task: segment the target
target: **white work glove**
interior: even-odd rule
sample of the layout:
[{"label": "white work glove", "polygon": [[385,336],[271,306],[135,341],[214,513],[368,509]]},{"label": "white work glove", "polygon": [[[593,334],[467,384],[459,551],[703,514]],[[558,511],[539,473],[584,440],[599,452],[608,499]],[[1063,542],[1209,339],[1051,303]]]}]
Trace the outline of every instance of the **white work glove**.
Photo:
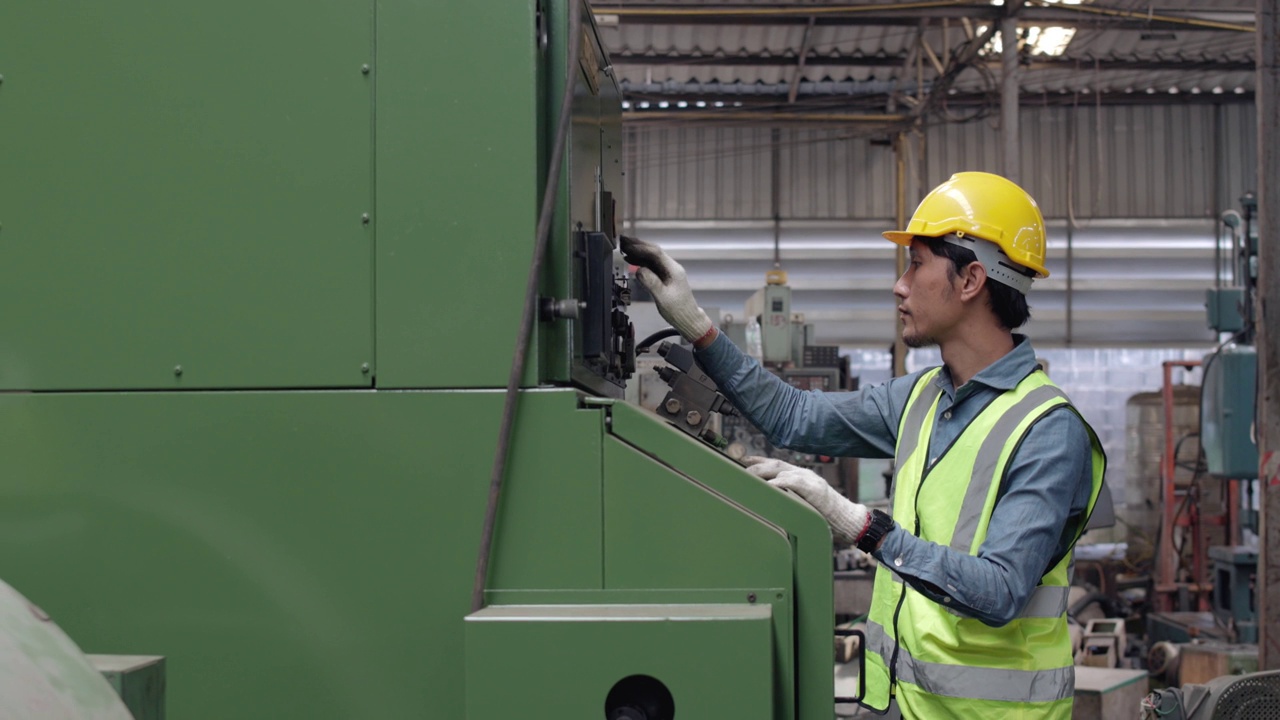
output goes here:
[{"label": "white work glove", "polygon": [[864,505],[850,501],[841,495],[824,479],[813,471],[797,467],[779,460],[755,456],[747,456],[741,460],[748,473],[765,480],[774,487],[789,490],[797,494],[822,515],[837,534],[854,543],[861,538],[870,521],[870,512]]},{"label": "white work glove", "polygon": [[631,237],[621,236],[621,248],[626,260],[639,268],[636,276],[652,295],[660,315],[687,341],[694,343],[708,335],[714,327],[709,317],[697,304],[687,280],[685,269],[655,245]]}]

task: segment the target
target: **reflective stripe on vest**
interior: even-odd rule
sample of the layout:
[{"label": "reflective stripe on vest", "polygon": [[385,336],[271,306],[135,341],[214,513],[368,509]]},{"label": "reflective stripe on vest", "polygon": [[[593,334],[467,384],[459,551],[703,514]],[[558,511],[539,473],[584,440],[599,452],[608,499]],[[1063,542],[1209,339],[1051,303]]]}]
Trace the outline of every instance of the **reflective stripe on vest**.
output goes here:
[{"label": "reflective stripe on vest", "polygon": [[[902,582],[890,565],[880,565],[868,621],[866,705],[880,711],[887,706],[896,683],[899,704],[922,716],[1011,716],[1068,718],[1074,673],[1065,617],[1072,565],[1070,552],[1046,572],[1024,607],[1008,625],[991,628]],[[976,555],[985,537],[1007,466],[1023,437],[1045,414],[1070,402],[1042,373],[1033,373],[989,404],[937,458],[930,457],[929,448],[942,392],[936,370],[922,375],[910,395],[899,426],[891,502],[898,502],[893,517],[910,533],[968,555]],[[1095,435],[1085,422],[1092,447],[1093,489],[1089,507],[1091,513],[1105,468],[1105,457]]]},{"label": "reflective stripe on vest", "polygon": [[[1066,613],[1070,590],[1069,586],[1038,586],[1033,592],[1026,605],[1017,618],[1056,618]],[[897,574],[889,571],[889,579],[896,585],[900,585],[904,582]],[[942,609],[950,613],[964,617],[968,617],[944,605]]]},{"label": "reflective stripe on vest", "polygon": [[1003,414],[983,442],[976,457],[971,475],[972,479],[968,485],[954,533],[949,546],[958,552],[969,554],[993,482],[1000,481],[994,475],[1006,445],[1017,428],[1027,417],[1041,405],[1057,397],[1065,399],[1065,394],[1058,388],[1050,385],[1037,388]]},{"label": "reflective stripe on vest", "polygon": [[[896,457],[906,457],[915,451],[919,443],[925,422],[931,414],[934,405],[944,390],[937,382],[937,373],[928,373],[919,378],[918,383],[927,383],[916,400],[910,403],[900,431],[897,444]],[[889,505],[888,514],[893,515],[894,498],[898,480],[899,466],[895,464],[893,481],[888,494]]]},{"label": "reflective stripe on vest", "polygon": [[1056,618],[1061,616],[1066,612],[1070,588],[1066,586],[1039,586],[1035,590],[1018,618]]},{"label": "reflective stripe on vest", "polygon": [[[935,695],[968,699],[1031,703],[1052,702],[1072,696],[1074,687],[1074,667],[1070,666],[1032,671],[969,666],[924,662],[913,658],[906,648],[898,647],[896,674],[899,681],[913,684],[925,691]],[[879,623],[868,622],[866,639],[869,649],[884,656],[893,652],[894,643]]]}]

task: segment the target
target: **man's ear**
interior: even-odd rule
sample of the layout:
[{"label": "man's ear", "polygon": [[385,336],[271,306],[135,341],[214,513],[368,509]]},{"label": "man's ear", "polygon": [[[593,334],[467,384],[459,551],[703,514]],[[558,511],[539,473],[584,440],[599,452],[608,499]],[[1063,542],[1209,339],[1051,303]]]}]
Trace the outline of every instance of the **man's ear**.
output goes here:
[{"label": "man's ear", "polygon": [[963,302],[976,298],[985,286],[988,279],[985,267],[980,261],[972,261],[957,275],[959,297]]}]

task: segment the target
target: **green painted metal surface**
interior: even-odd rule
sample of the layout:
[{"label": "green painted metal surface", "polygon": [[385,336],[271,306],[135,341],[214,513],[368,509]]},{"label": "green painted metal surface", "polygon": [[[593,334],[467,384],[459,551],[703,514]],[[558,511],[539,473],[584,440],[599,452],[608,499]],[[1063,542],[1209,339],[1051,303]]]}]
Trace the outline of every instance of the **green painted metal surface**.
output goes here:
[{"label": "green painted metal surface", "polygon": [[[574,231],[602,232],[614,240],[617,228],[616,218],[622,218],[621,133],[621,93],[614,76],[608,72],[609,62],[597,29],[585,13],[575,84],[572,123],[565,159],[555,225],[542,292],[553,298],[589,298],[583,272],[574,270],[580,261],[578,249],[572,246]],[[574,365],[584,346],[583,323],[560,323],[545,325],[541,377],[544,381],[565,383],[573,381],[600,394],[621,397],[621,391]],[[552,36],[548,49],[551,98],[563,93],[563,73],[550,72],[551,68],[563,68],[567,42],[564,33]],[[572,0],[561,0],[551,5],[553,22],[563,25]],[[548,114],[548,123],[554,122],[554,116]]]},{"label": "green painted metal surface", "polygon": [[165,702],[166,679],[164,657],[155,656],[90,655],[86,658],[104,677],[124,703],[134,720],[162,720],[166,717]]},{"label": "green painted metal surface", "polygon": [[[789,587],[792,561],[791,549],[786,532],[750,513],[702,483],[681,475],[613,437],[605,443],[604,504],[605,532],[605,586],[609,588],[671,588],[742,587],[778,585]],[[735,563],[707,568],[700,553],[721,556],[741,555],[752,558],[751,564]]]},{"label": "green painted metal surface", "polygon": [[611,690],[627,677],[644,676],[657,680],[669,692],[677,718],[733,718],[743,720],[767,720],[773,717],[770,707],[770,608],[766,604],[499,606],[487,608],[466,618],[467,717],[474,720],[499,720],[512,717],[549,718],[603,718]]},{"label": "green painted metal surface", "polygon": [[68,389],[369,386],[363,365],[374,363],[372,234],[360,220],[372,205],[372,86],[360,68],[372,60],[372,3],[323,0],[303,6],[283,0],[241,0],[193,5],[123,0],[107,4],[88,2],[4,3],[0,11],[0,303],[11,310],[0,315],[0,389]]},{"label": "green painted metal surface", "polygon": [[[180,718],[466,718],[471,659],[488,657],[463,637],[500,415],[528,264],[565,52],[568,9],[591,14],[576,0],[459,3],[292,1],[156,7],[128,0],[106,8],[88,3],[11,3],[0,9],[0,274],[0,301],[15,311],[0,319],[0,388],[59,392],[0,393],[0,575],[38,599],[88,652],[166,656],[168,711]],[[564,322],[537,324],[523,392],[500,506],[487,597],[493,605],[751,605],[750,631],[717,617],[695,643],[644,637],[669,669],[723,638],[743,673],[683,707],[723,707],[734,684],[753,712],[781,720],[830,718],[831,588],[829,531],[815,513],[644,411],[550,384],[577,382],[578,329]],[[542,292],[558,299],[580,292],[569,230],[596,226],[599,187],[621,197],[617,95],[588,24],[574,125]],[[536,629],[595,652],[580,626]],[[539,6],[550,44],[538,44]]]},{"label": "green painted metal surface", "polygon": [[[0,453],[7,469],[0,487],[0,573],[32,589],[88,651],[166,655],[169,659],[169,707],[176,718],[214,718],[232,715],[249,696],[266,718],[463,717],[462,632],[501,392],[346,392],[14,394],[0,397]],[[829,664],[830,579],[816,542],[827,530],[811,512],[660,422],[625,405],[579,408],[579,394],[566,390],[523,393],[490,588],[493,601],[571,602],[601,591],[609,602],[745,602],[749,595],[780,610],[770,652],[778,717],[789,717],[791,680],[815,647]],[[604,435],[607,409],[615,432],[639,446],[664,448],[675,472],[657,472],[658,462]],[[621,544],[628,533],[633,544],[673,563],[671,574]],[[831,693],[827,672],[812,691]],[[808,616],[821,611],[825,591],[825,628]]]},{"label": "green painted metal surface", "polygon": [[[605,587],[612,589],[748,587],[782,587],[768,599],[783,600],[791,591],[793,561],[791,544],[786,532],[699,481],[675,471],[615,437],[605,442],[604,506],[605,528]],[[793,718],[794,683],[790,673],[778,673],[772,699],[777,718]],[[790,616],[784,616],[779,623],[776,653],[779,668],[794,668]],[[763,602],[761,595],[751,590],[737,597],[738,601]],[[730,562],[706,563],[706,557],[736,558]],[[725,468],[753,482],[758,482],[738,470]]]},{"label": "green painted metal surface", "polygon": [[[568,13],[571,6],[584,14],[583,68],[595,67],[590,77],[584,68],[575,74],[574,114],[540,292],[549,298],[581,297],[582,286],[574,277],[573,228],[597,229],[596,173],[600,171],[601,187],[621,199],[620,93],[613,77],[599,70],[607,64],[586,5],[568,0],[548,0],[540,17],[534,3],[415,3],[400,1],[378,3],[376,80],[377,208],[373,223],[377,230],[377,304],[378,386],[386,388],[505,387],[519,319],[560,95],[563,91]],[[571,322],[536,325],[524,384],[571,381],[574,352],[580,353],[580,330]],[[538,41],[539,24],[549,32],[545,48]],[[465,76],[441,69],[465,65]],[[441,348],[440,339],[447,338],[459,350]]]},{"label": "green painted metal surface", "polygon": [[771,525],[786,529],[793,552],[795,665],[785,682],[795,681],[796,717],[802,720],[827,720],[832,713],[834,690],[831,678],[833,623],[833,578],[830,559],[831,533],[824,520],[802,501],[782,493],[748,475],[726,456],[708,451],[705,445],[673,429],[662,419],[643,409],[623,403],[612,403],[611,408],[611,431],[620,440],[676,469],[726,500],[742,507]]},{"label": "green painted metal surface", "polygon": [[547,142],[538,112],[536,71],[545,60],[536,48],[534,3],[416,2],[394,0],[377,4],[377,86],[378,380],[379,387],[505,387],[532,252],[542,170],[538,161],[539,144]]},{"label": "green painted metal surface", "polygon": [[[0,575],[27,589],[87,652],[164,655],[168,660],[168,711],[179,718],[463,718],[462,621],[467,612],[501,395],[497,392],[347,392],[141,393],[0,396],[0,549]],[[531,392],[522,399],[491,587],[601,588],[602,584],[600,466],[601,410],[578,410],[575,392]]]}]

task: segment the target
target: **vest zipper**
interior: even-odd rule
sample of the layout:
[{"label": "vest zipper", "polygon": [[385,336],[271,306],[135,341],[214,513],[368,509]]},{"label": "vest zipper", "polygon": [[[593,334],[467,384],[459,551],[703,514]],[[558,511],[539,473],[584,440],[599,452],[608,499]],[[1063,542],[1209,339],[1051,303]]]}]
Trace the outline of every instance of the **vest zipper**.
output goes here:
[{"label": "vest zipper", "polygon": [[[917,485],[913,505],[915,520],[913,535],[918,538],[920,534],[920,515],[918,507],[919,499],[923,485],[929,474],[938,461],[942,459],[956,442],[969,430],[969,426],[989,408],[1003,393],[998,393],[978,410],[970,424],[963,428],[945,449],[931,462],[927,462]],[[905,602],[907,584],[905,579],[902,583],[902,590],[892,618],[894,644],[889,663],[889,692],[892,697],[896,681],[896,666],[900,645],[899,620],[901,610]],[[928,437],[924,438],[926,445],[924,449],[927,458],[929,454],[929,445],[932,441],[932,427]],[[931,414],[927,414],[927,419],[936,425],[936,406]],[[940,399],[935,398],[935,404]]]},{"label": "vest zipper", "polygon": [[[893,618],[894,646],[889,665],[889,692],[892,697],[896,681],[896,665],[900,646],[899,621],[900,613],[905,601],[905,597],[907,590],[907,584],[905,579],[902,583],[902,588]],[[919,538],[920,528],[920,518],[918,503],[922,487],[929,474],[936,462],[927,464],[917,485],[913,506],[915,517],[913,535]]]}]

